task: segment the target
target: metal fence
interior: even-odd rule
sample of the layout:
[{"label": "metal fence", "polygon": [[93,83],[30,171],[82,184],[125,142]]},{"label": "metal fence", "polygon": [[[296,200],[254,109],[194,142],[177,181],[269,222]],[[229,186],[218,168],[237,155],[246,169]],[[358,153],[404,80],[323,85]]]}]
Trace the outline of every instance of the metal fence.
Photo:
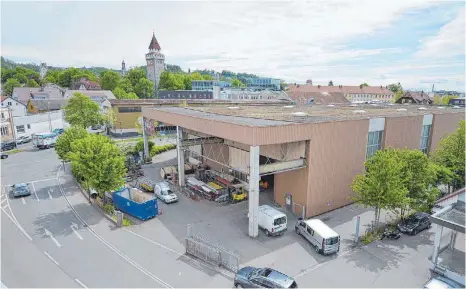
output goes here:
[{"label": "metal fence", "polygon": [[219,244],[207,238],[198,232],[197,233],[192,225],[188,225],[187,231],[186,246],[186,253],[194,256],[210,264],[221,267],[225,268],[233,272],[237,272],[239,268],[240,263],[240,259],[239,255],[234,252],[225,248]]}]

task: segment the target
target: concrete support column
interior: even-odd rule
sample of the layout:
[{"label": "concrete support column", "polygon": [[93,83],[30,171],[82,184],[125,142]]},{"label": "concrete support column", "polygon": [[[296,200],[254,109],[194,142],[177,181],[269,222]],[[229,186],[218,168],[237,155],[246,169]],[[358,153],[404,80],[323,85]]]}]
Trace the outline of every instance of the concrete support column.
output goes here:
[{"label": "concrete support column", "polygon": [[456,241],[457,231],[455,231],[453,230],[451,234],[450,245],[449,244],[450,249],[454,249],[455,247]]},{"label": "concrete support column", "polygon": [[259,172],[259,157],[260,155],[259,150],[259,146],[250,146],[249,183],[249,193],[248,197],[249,209],[249,236],[254,238],[258,236],[258,218],[259,196],[259,183],[260,179]]},{"label": "concrete support column", "polygon": [[437,265],[439,252],[440,248],[440,243],[443,232],[443,226],[437,225],[437,228],[440,227],[436,232],[434,243],[434,249],[432,257],[432,261],[435,266]]},{"label": "concrete support column", "polygon": [[184,172],[185,158],[184,151],[182,148],[183,136],[183,132],[181,127],[177,126],[177,154],[178,174],[178,182],[179,186],[185,186],[185,170]]},{"label": "concrete support column", "polygon": [[143,158],[144,160],[149,159],[150,159],[149,149],[148,140],[148,136],[145,130],[146,126],[145,127],[146,120],[147,119],[143,117],[142,120],[142,131],[144,143],[144,153]]}]

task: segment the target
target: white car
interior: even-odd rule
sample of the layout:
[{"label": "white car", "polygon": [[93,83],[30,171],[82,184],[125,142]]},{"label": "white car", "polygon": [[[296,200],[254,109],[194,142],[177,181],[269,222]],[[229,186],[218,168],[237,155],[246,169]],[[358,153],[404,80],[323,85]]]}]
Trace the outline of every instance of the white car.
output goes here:
[{"label": "white car", "polygon": [[155,195],[165,203],[173,203],[178,201],[178,197],[171,190],[168,183],[166,182],[160,182],[155,185],[155,189],[154,191]]}]

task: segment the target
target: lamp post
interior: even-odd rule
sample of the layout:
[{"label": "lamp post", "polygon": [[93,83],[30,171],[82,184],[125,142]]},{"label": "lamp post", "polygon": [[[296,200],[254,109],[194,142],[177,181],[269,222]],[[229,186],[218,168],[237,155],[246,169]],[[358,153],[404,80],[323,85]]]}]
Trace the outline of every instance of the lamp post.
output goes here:
[{"label": "lamp post", "polygon": [[52,132],[53,131],[51,119],[50,110],[50,101],[47,102],[48,112],[49,128],[50,132]]}]

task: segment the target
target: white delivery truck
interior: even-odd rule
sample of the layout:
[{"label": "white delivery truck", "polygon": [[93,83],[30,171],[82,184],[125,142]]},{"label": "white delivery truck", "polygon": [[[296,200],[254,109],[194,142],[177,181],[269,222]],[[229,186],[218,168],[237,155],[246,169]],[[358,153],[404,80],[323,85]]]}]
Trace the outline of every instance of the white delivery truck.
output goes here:
[{"label": "white delivery truck", "polygon": [[297,234],[301,235],[314,246],[316,252],[325,255],[327,255],[338,252],[340,247],[340,238],[339,234],[332,229],[319,219],[314,219],[304,220],[300,218],[295,226],[295,230]]},{"label": "white delivery truck", "polygon": [[40,133],[34,134],[32,136],[32,144],[40,149],[47,149],[56,145],[56,143],[58,136],[56,133],[52,132],[48,132],[44,133]]},{"label": "white delivery truck", "polygon": [[173,203],[178,201],[178,197],[172,192],[168,183],[164,181],[156,184],[155,187],[154,191],[155,195],[165,203]]},{"label": "white delivery truck", "polygon": [[259,227],[264,230],[266,235],[269,236],[282,235],[287,229],[287,216],[282,212],[270,206],[266,205],[263,205],[258,207],[258,219]]}]

